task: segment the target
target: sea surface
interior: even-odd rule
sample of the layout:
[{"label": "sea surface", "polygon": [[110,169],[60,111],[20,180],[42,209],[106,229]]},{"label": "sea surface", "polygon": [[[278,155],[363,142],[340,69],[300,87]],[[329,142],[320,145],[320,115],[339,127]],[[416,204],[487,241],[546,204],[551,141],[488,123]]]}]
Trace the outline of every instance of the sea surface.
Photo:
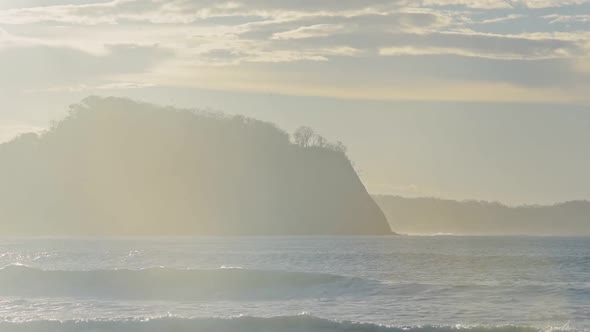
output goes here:
[{"label": "sea surface", "polygon": [[590,238],[541,237],[388,236],[384,237],[201,237],[142,239],[39,239],[5,238],[0,240],[0,331],[52,332],[71,331],[132,331],[136,332],[233,331],[263,332],[408,331],[441,332],[458,330],[511,332],[516,331],[590,331]]}]

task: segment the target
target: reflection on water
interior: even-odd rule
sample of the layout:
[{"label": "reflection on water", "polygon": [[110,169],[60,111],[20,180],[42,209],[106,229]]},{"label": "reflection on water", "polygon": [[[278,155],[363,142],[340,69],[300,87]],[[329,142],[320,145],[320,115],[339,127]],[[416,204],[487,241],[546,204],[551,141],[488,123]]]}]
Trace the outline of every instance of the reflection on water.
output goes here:
[{"label": "reflection on water", "polygon": [[[412,326],[502,326],[506,325],[538,328],[567,326],[574,329],[590,329],[590,238],[524,237],[477,237],[437,236],[433,237],[277,237],[126,239],[106,240],[72,239],[3,239],[0,244],[0,291],[0,315],[3,321],[36,321],[40,324],[47,320],[109,320],[113,324],[127,324],[142,331],[172,321],[179,330],[205,327],[231,331],[235,321],[217,320],[212,318],[243,316],[276,318],[263,320],[253,318],[239,324],[246,331],[294,321],[337,331],[355,328],[348,325],[334,325],[337,320],[387,325],[391,327]],[[137,325],[142,318],[171,317],[153,322],[153,326]],[[68,324],[59,326],[67,332]]]}]

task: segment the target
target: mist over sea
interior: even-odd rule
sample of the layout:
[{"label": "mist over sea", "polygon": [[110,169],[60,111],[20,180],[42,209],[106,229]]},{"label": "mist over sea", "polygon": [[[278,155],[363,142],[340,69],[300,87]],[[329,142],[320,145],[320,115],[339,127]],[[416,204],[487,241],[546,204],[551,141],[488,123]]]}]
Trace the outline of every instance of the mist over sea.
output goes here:
[{"label": "mist over sea", "polygon": [[590,330],[590,238],[560,237],[470,237],[438,236],[328,237],[209,237],[134,239],[47,238],[43,239],[4,238],[0,242],[0,331],[302,331],[446,331],[458,329],[481,331]]}]

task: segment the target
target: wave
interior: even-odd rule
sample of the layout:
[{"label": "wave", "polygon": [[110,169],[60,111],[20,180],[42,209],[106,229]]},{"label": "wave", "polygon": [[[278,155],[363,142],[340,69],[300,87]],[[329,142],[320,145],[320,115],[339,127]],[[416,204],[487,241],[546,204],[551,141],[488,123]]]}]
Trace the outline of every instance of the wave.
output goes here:
[{"label": "wave", "polygon": [[[164,331],[185,332],[204,331],[227,332],[454,332],[458,331],[465,332],[536,332],[550,330],[529,327],[507,326],[494,327],[478,326],[469,327],[461,326],[451,326],[447,327],[431,326],[409,327],[396,327],[366,323],[361,323],[342,321],[334,321],[307,315],[300,315],[296,316],[285,316],[265,318],[255,317],[221,318],[199,318],[189,319],[169,317],[150,319],[133,319],[112,321],[106,320],[82,321],[33,321],[16,323],[4,322],[0,323],[0,330],[4,332],[39,332],[43,331],[62,332],[158,332]],[[560,331],[560,329],[549,329],[553,331]]]},{"label": "wave", "polygon": [[42,297],[88,297],[102,299],[175,300],[250,299],[254,300],[300,298],[305,297],[323,298],[349,294],[364,294],[369,291],[374,291],[375,282],[358,278],[316,273],[256,270],[228,268],[204,270],[188,269],[151,268],[137,270],[121,269],[117,270],[65,271],[42,270],[20,265],[14,265],[0,269],[0,295],[9,296]]}]

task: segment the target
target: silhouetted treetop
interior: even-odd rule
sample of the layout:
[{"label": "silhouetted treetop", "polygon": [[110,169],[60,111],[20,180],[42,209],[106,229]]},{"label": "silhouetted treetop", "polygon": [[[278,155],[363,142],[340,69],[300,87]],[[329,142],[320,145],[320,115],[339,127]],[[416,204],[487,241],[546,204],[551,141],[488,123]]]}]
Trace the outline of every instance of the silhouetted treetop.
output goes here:
[{"label": "silhouetted treetop", "polygon": [[339,141],[333,143],[329,142],[326,138],[321,135],[316,133],[311,127],[305,126],[300,126],[293,134],[293,143],[299,146],[306,148],[310,147],[325,148],[329,150],[344,154],[345,156],[347,149],[343,143]]}]

